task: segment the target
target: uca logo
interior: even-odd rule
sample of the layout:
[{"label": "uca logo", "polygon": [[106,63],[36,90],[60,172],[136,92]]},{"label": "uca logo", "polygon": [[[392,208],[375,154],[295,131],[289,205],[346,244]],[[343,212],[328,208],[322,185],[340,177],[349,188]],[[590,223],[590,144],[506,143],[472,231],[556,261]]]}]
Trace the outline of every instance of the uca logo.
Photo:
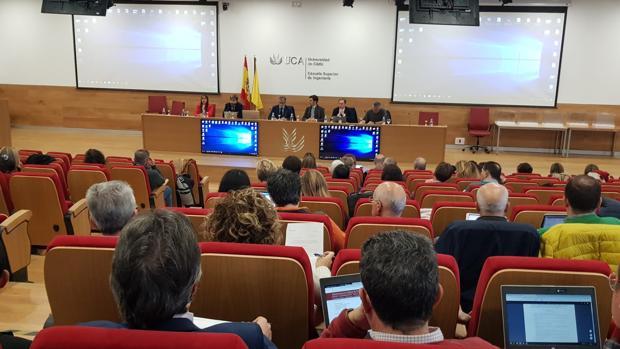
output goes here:
[{"label": "uca logo", "polygon": [[280,55],[276,54],[273,54],[269,59],[271,64],[274,65],[280,65],[283,63],[283,59]]},{"label": "uca logo", "polygon": [[294,129],[290,132],[283,128],[282,133],[284,145],[283,146],[284,150],[290,152],[297,153],[303,150],[305,145],[305,136],[302,136],[298,141],[297,136],[297,131],[298,130]]}]

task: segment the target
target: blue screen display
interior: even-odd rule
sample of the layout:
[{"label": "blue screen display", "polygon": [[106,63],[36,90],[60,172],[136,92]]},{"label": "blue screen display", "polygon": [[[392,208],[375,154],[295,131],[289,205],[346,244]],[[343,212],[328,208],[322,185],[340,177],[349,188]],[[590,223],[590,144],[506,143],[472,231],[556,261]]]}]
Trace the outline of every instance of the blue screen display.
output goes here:
[{"label": "blue screen display", "polygon": [[201,125],[201,153],[214,154],[242,155],[253,156],[258,156],[258,123],[249,121],[217,120],[203,119]]},{"label": "blue screen display", "polygon": [[372,126],[336,125],[320,125],[320,150],[319,155],[320,159],[329,160],[337,159],[347,153],[353,154],[360,161],[369,161],[374,159],[380,148],[380,127]]}]

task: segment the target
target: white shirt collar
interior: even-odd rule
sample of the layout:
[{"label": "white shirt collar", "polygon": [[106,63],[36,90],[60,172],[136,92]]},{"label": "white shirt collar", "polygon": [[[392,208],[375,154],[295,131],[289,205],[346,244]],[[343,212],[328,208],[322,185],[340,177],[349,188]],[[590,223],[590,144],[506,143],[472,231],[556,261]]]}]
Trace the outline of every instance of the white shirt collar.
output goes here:
[{"label": "white shirt collar", "polygon": [[440,342],[444,340],[443,334],[439,328],[435,327],[429,327],[429,332],[425,334],[419,335],[402,335],[392,334],[369,330],[369,335],[373,340],[380,341],[401,343],[420,344],[432,344]]}]

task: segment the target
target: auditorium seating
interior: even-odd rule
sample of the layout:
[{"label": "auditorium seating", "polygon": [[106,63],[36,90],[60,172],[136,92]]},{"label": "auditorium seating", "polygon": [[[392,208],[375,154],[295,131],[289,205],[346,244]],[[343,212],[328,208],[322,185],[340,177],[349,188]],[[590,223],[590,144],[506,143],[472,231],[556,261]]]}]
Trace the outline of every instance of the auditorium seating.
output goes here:
[{"label": "auditorium seating", "polygon": [[434,233],[436,237],[440,236],[451,223],[461,220],[465,220],[468,213],[477,213],[476,203],[472,202],[436,202],[433,207],[431,217],[431,221]]},{"label": "auditorium seating", "polygon": [[609,327],[611,318],[611,301],[612,293],[609,286],[608,277],[611,271],[608,265],[602,262],[594,261],[583,261],[575,260],[571,261],[540,258],[518,257],[489,257],[485,263],[480,275],[475,294],[471,316],[471,320],[468,325],[468,336],[478,336],[500,347],[504,346],[502,314],[500,289],[502,285],[536,285],[579,286],[593,286],[596,290],[599,316],[599,324],[600,332],[604,337]]},{"label": "auditorium seating", "polygon": [[421,202],[422,198],[427,191],[459,191],[458,186],[452,183],[421,183],[416,186],[412,192],[412,194],[417,202]]},{"label": "auditorium seating", "polygon": [[123,165],[112,166],[110,172],[112,180],[119,180],[127,182],[132,187],[138,208],[141,211],[149,210],[152,208],[161,208],[165,207],[164,194],[165,187],[169,184],[167,179],[163,185],[158,188],[152,189],[146,170],[141,166]]},{"label": "auditorium seating", "polygon": [[489,153],[489,148],[485,146],[480,146],[480,138],[487,137],[491,134],[490,129],[491,126],[490,121],[490,108],[471,108],[469,117],[468,128],[468,133],[470,137],[476,137],[476,145],[471,146],[463,149],[464,152],[467,149],[474,153],[475,153],[481,149],[488,153]]},{"label": "auditorium seating", "polygon": [[21,156],[25,156],[27,157],[34,154],[42,154],[44,153],[40,150],[22,149],[21,148],[18,152],[19,155]]},{"label": "auditorium seating", "polygon": [[299,205],[307,208],[314,212],[321,212],[329,216],[342,230],[344,228],[348,217],[346,213],[346,202],[342,202],[339,198],[329,197],[309,197],[303,196]]},{"label": "auditorium seating", "polygon": [[209,209],[214,209],[217,204],[220,200],[228,195],[227,193],[215,192],[211,193],[208,193],[206,197],[205,196],[204,208]]},{"label": "auditorium seating", "polygon": [[161,114],[167,112],[168,109],[167,104],[167,100],[166,96],[148,96],[148,107],[146,112],[148,113],[152,113]]},{"label": "auditorium seating", "polygon": [[27,164],[22,167],[22,172],[45,173],[56,174],[60,182],[61,188],[66,198],[70,197],[67,184],[65,175],[61,165],[57,163],[52,163],[48,165],[37,165]]},{"label": "auditorium seating", "polygon": [[0,237],[2,240],[2,245],[0,248],[4,247],[4,251],[0,251],[0,254],[5,254],[8,261],[8,269],[14,281],[28,281],[28,277],[27,268],[31,260],[31,246],[28,229],[30,221],[32,217],[32,212],[28,210],[19,210],[9,217],[4,219],[0,218]]},{"label": "auditorium seating", "polygon": [[464,191],[473,183],[479,183],[481,179],[475,178],[456,178],[454,181],[455,185],[456,183],[459,191]]},{"label": "auditorium seating", "polygon": [[349,222],[345,234],[345,248],[361,248],[364,242],[370,237],[384,231],[401,230],[408,231],[426,236],[432,240],[434,236],[432,226],[428,220],[411,218],[396,218],[374,217],[353,217]]},{"label": "auditorium seating", "polygon": [[432,208],[436,203],[441,202],[474,202],[475,200],[473,194],[467,192],[457,191],[430,190],[429,190],[425,191],[421,198],[421,208]]},{"label": "auditorium seating", "polygon": [[510,220],[516,223],[520,223],[529,224],[536,228],[540,228],[545,214],[563,213],[567,212],[565,207],[552,206],[544,205],[525,205],[523,206],[517,206],[513,207],[511,215]]},{"label": "auditorium seating", "polygon": [[192,189],[192,193],[195,203],[202,203],[203,207],[208,208],[204,204],[206,201],[206,196],[209,192],[209,176],[201,176],[196,161],[193,159],[186,160],[182,160],[183,167],[181,173],[188,173],[194,182],[194,185]]},{"label": "auditorium seating", "polygon": [[184,110],[185,110],[185,102],[172,100],[172,103],[170,113],[171,115],[175,115],[177,116],[182,115]]},{"label": "auditorium seating", "polygon": [[549,199],[549,203],[548,204],[552,206],[565,207],[565,200],[564,195],[554,195]]},{"label": "auditorium seating", "polygon": [[359,273],[359,262],[361,258],[361,249],[356,248],[354,249],[343,249],[339,251],[334,260],[331,271],[333,276],[336,276]]},{"label": "auditorium seating", "polygon": [[[177,197],[177,175],[175,167],[173,161],[167,162],[160,160],[155,160],[156,167],[160,170],[162,176],[168,180],[168,184],[167,185],[171,188],[172,192],[172,198],[173,206],[179,205]],[[196,187],[199,184],[195,184]]]},{"label": "auditorium seating", "polygon": [[[360,198],[356,203],[355,213],[354,216],[359,217],[367,216],[371,216],[372,212],[372,204],[370,198]],[[420,218],[420,208],[418,204],[415,200],[407,199],[406,204],[401,217],[406,218]]]},{"label": "auditorium seating", "polygon": [[111,273],[112,259],[117,241],[116,237],[91,236],[85,237],[63,236],[65,237],[57,237],[49,244],[44,266],[44,276],[47,295],[55,325],[72,325],[84,322],[100,320],[107,320],[117,322],[121,320],[110,288],[109,278]]},{"label": "auditorium seating", "polygon": [[8,215],[13,212],[13,205],[12,200],[10,194],[9,183],[10,175],[5,174],[0,172],[0,214]]},{"label": "auditorium seating", "polygon": [[348,197],[350,194],[347,188],[345,187],[329,187],[328,190],[330,194],[331,197],[339,199],[344,205],[345,212],[346,216],[350,216],[350,214],[348,204]]},{"label": "auditorium seating", "polygon": [[525,189],[525,193],[531,195],[535,196],[540,204],[547,204],[552,196],[559,195],[564,195],[564,189],[555,187],[537,187],[535,188],[529,188]]},{"label": "auditorium seating", "polygon": [[286,230],[289,223],[314,222],[322,223],[324,228],[324,251],[334,251],[335,241],[332,225],[328,216],[323,214],[288,213],[284,212],[278,212],[278,216],[281,227],[280,227],[283,239],[282,243],[286,242]]},{"label": "auditorium seating", "polygon": [[428,179],[432,179],[434,175],[424,175],[420,176],[408,176],[405,178],[406,186],[409,192],[414,193],[416,187],[421,184],[426,182]]},{"label": "auditorium seating", "polygon": [[85,198],[88,190],[92,185],[103,182],[109,181],[111,177],[109,171],[105,167],[81,165],[73,165],[68,172],[68,178],[67,178],[69,190],[71,194],[71,200],[76,201]]},{"label": "auditorium seating", "polygon": [[205,227],[204,228],[205,221],[207,217],[212,211],[211,209],[171,207],[167,209],[183,214],[189,219],[197,235],[198,242],[207,241],[207,239],[204,233]]},{"label": "auditorium seating", "polygon": [[280,349],[292,349],[299,348],[315,333],[314,324],[314,292],[312,270],[307,254],[301,247],[222,243],[201,243],[202,259],[202,274],[201,283],[191,305],[191,310],[196,316],[233,321],[250,321],[259,315],[265,316],[272,323],[273,341]]},{"label": "auditorium seating", "polygon": [[360,189],[357,186],[357,184],[354,179],[351,178],[347,179],[341,179],[325,178],[328,185],[329,186],[330,184],[334,184],[338,186],[345,187],[351,192],[354,192]]},{"label": "auditorium seating", "polygon": [[54,158],[62,164],[64,172],[67,173],[71,165],[72,160],[72,156],[70,153],[62,152],[49,152],[46,154]]},{"label": "auditorium seating", "polygon": [[529,181],[519,180],[507,180],[505,184],[504,185],[510,192],[515,193],[523,193],[526,189],[539,187],[537,183]]},{"label": "auditorium seating", "polygon": [[246,345],[238,335],[222,333],[153,331],[118,329],[112,329],[78,326],[58,326],[45,329],[36,336],[31,349],[87,349],[137,349],[141,348],[158,349],[174,349],[178,348],[191,349],[217,348],[238,349],[247,349]]},{"label": "auditorium seating", "polygon": [[439,113],[437,112],[424,112],[420,111],[419,114],[418,121],[418,125],[423,125],[421,126],[429,125],[431,124],[435,126],[439,125]]},{"label": "auditorium seating", "polygon": [[15,210],[26,209],[32,211],[33,216],[30,222],[29,231],[32,245],[39,246],[45,246],[57,235],[90,235],[90,225],[89,212],[84,198],[74,204],[66,200],[60,182],[56,174],[20,172],[10,176],[10,190]]},{"label": "auditorium seating", "polygon": [[517,206],[530,205],[539,205],[538,199],[534,196],[529,194],[515,193],[509,193],[508,201],[510,205],[506,214],[507,218],[511,216],[513,208]]}]

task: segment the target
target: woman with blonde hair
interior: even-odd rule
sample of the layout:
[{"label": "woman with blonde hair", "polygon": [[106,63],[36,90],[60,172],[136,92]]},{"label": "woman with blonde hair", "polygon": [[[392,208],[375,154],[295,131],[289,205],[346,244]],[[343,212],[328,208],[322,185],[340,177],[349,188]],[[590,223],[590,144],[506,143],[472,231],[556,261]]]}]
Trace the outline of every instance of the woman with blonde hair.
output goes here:
[{"label": "woman with blonde hair", "polygon": [[276,245],[282,243],[282,236],[276,211],[273,205],[260,194],[251,188],[236,191],[232,191],[218,202],[214,209],[212,214],[208,216],[205,226],[205,233],[209,241]]},{"label": "woman with blonde hair", "polygon": [[16,172],[21,170],[21,163],[19,154],[17,150],[9,146],[0,148],[0,173],[9,173]]},{"label": "woman with blonde hair", "polygon": [[455,166],[456,168],[456,178],[480,178],[480,172],[477,166],[478,165],[471,161],[460,160],[462,161],[457,162]]},{"label": "woman with blonde hair", "polygon": [[328,189],[326,181],[323,176],[319,171],[315,170],[307,170],[301,178],[301,184],[302,196],[317,197],[329,197],[331,196]]},{"label": "woman with blonde hair", "polygon": [[266,182],[270,176],[274,174],[277,170],[277,168],[273,162],[271,160],[267,159],[262,159],[257,162],[256,168],[257,176],[260,182]]},{"label": "woman with blonde hair", "polygon": [[316,159],[313,153],[309,152],[304,155],[304,156],[302,160],[302,168],[309,169],[315,169],[317,168]]}]

